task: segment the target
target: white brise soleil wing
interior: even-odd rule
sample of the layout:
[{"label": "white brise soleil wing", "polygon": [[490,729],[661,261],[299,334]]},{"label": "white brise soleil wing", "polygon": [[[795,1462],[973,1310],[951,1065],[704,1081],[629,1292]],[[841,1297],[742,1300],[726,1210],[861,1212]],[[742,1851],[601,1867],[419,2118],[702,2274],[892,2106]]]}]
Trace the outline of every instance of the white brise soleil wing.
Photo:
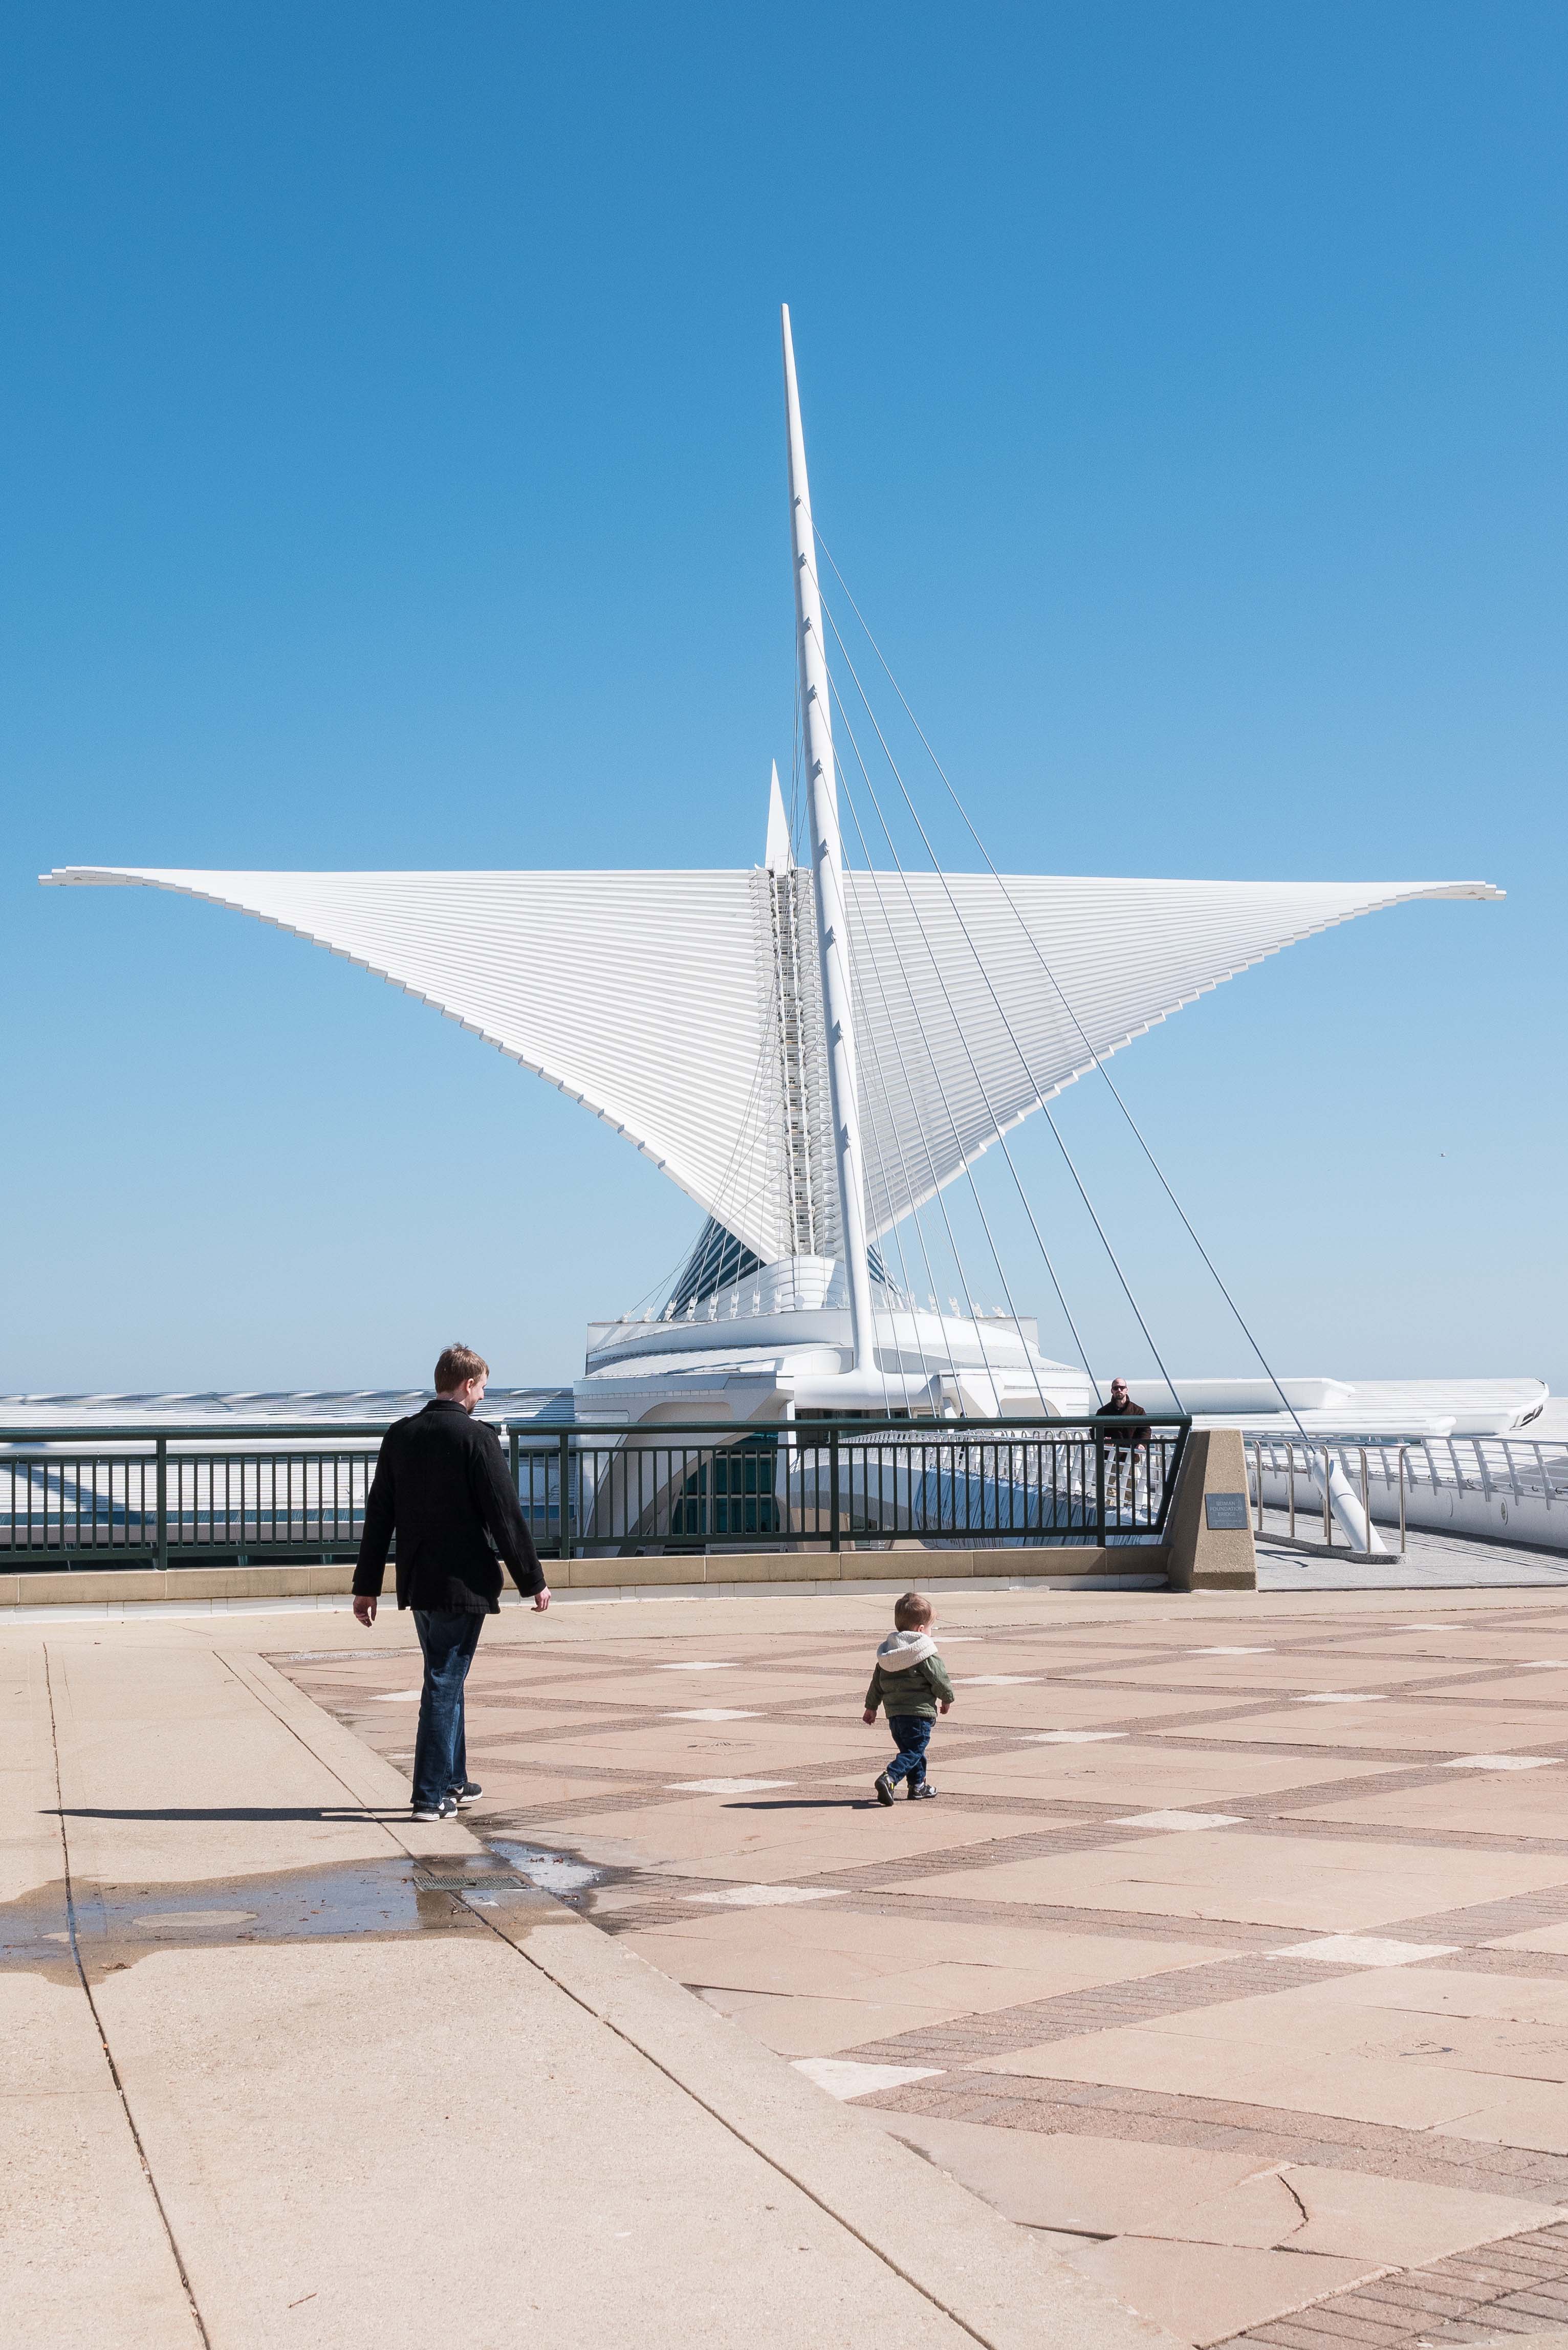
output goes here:
[{"label": "white brise soleil wing", "polygon": [[1210,989],[1284,947],[1361,915],[1420,899],[1501,897],[1487,882],[1309,883],[1168,880],[856,871],[848,877],[857,987],[863,1116],[875,1139],[867,1151],[873,1232],[879,1234],[960,1172],[1008,1129],[1116,1051]]},{"label": "white brise soleil wing", "polygon": [[[149,885],[239,910],[321,945],[429,1003],[566,1093],[621,1133],[765,1263],[790,1253],[775,1073],[777,1009],[764,874],[754,871],[313,873],[77,867],[42,877],[57,885]],[[1501,896],[1484,882],[1253,883],[846,872],[869,1230],[883,1233],[1038,1107],[1149,1027],[1262,958],[1336,923],[1417,899]]]}]

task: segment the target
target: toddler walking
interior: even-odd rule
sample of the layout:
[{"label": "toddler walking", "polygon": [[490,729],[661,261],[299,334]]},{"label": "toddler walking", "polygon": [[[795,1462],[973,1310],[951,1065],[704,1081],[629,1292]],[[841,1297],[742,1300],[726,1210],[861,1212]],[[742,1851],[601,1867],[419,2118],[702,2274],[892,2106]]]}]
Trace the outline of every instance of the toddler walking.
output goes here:
[{"label": "toddler walking", "polygon": [[897,1600],[894,1612],[895,1630],[878,1648],[866,1700],[865,1723],[874,1723],[879,1704],[886,1710],[888,1728],[899,1751],[874,1783],[879,1804],[891,1805],[897,1781],[906,1779],[909,1799],[933,1798],[937,1792],[927,1778],[926,1752],[939,1710],[944,1715],[955,1700],[953,1688],[932,1636],[937,1625],[930,1599],[911,1590]]}]

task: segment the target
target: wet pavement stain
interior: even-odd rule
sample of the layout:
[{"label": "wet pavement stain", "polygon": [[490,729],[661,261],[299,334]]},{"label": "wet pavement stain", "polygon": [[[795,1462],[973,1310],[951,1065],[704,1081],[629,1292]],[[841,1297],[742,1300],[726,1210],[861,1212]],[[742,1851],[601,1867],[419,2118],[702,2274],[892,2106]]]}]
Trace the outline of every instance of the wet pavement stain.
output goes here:
[{"label": "wet pavement stain", "polygon": [[[111,1884],[75,1879],[70,1897],[58,1880],[0,1906],[0,1969],[26,1969],[62,1981],[76,1979],[71,1949],[73,1916],[76,1948],[89,1981],[100,1980],[161,1950],[437,1934],[453,1936],[488,1933],[486,1913],[504,1913],[510,1937],[547,1917],[574,1924],[578,1918],[504,1856],[436,1861],[406,1856],[183,1885]],[[563,1858],[529,1853],[530,1862]]]}]

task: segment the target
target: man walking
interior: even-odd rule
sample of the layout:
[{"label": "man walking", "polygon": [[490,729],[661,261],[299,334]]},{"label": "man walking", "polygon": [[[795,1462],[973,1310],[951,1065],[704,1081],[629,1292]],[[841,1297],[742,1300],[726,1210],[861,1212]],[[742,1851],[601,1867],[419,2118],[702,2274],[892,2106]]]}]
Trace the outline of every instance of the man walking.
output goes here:
[{"label": "man walking", "polygon": [[411,1608],[425,1663],[412,1776],[414,1820],[440,1821],[477,1800],[483,1790],[466,1777],[464,1684],[486,1613],[498,1613],[502,1562],[538,1613],[547,1609],[551,1597],[494,1429],[472,1417],[485,1389],[490,1367],[473,1349],[459,1345],[444,1348],[435,1367],[435,1399],[418,1413],[395,1422],[384,1438],[366,1507],[364,1529],[353,1581],[354,1616],[365,1627],[374,1624],[390,1542],[397,1537],[396,1589],[399,1608]]}]

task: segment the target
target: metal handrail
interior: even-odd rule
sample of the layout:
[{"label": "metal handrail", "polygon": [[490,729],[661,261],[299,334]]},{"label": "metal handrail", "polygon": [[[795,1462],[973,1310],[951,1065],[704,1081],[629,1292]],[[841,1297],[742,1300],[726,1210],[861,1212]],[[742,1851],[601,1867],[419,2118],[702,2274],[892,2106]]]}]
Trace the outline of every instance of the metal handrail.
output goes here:
[{"label": "metal handrail", "polygon": [[[1189,1421],[1177,1415],[1140,1414],[1137,1448],[1124,1415],[918,1421],[891,1418],[627,1424],[502,1421],[513,1476],[542,1555],[826,1546],[909,1538],[988,1546],[1036,1543],[1160,1542]],[[0,1558],[47,1557],[68,1565],[265,1557],[341,1558],[357,1551],[379,1441],[390,1421],[95,1428],[0,1430]]]},{"label": "metal handrail", "polygon": [[230,1439],[247,1443],[270,1440],[345,1442],[358,1439],[378,1443],[392,1422],[389,1420],[365,1421],[264,1420],[177,1423],[83,1423],[0,1427],[0,1448],[45,1448],[61,1442],[131,1443],[150,1444],[155,1441],[197,1441],[218,1447]]},{"label": "metal handrail", "polygon": [[628,1554],[826,1545],[910,1538],[994,1545],[1059,1541],[1160,1540],[1188,1423],[1176,1416],[1150,1416],[1147,1446],[1133,1447],[1122,1415],[929,1421],[884,1419],[646,1424],[617,1430],[512,1423],[507,1432],[514,1473],[539,1548],[563,1557],[591,1551]]},{"label": "metal handrail", "polygon": [[[377,1442],[395,1422],[389,1419],[302,1420],[234,1419],[187,1422],[0,1426],[0,1447],[46,1447],[60,1442],[105,1442],[204,1441],[218,1446],[230,1438],[248,1441],[321,1440],[332,1443],[361,1439]],[[513,1429],[553,1441],[564,1429],[576,1436],[633,1436],[654,1432],[742,1436],[828,1426],[828,1420],[738,1421],[731,1419],[647,1424],[600,1419],[576,1420],[493,1419],[481,1413],[479,1417],[503,1435]],[[885,1430],[980,1430],[1025,1427],[1047,1429],[1104,1424],[1109,1433],[1129,1424],[1187,1429],[1190,1419],[1179,1414],[1140,1413],[1137,1424],[1116,1415],[1044,1415],[1018,1412],[998,1419],[961,1416],[915,1419],[896,1415],[839,1420],[841,1428],[871,1434]]]},{"label": "metal handrail", "polygon": [[[1303,1445],[1303,1467],[1319,1450],[1324,1457],[1323,1492],[1324,1534],[1322,1545],[1308,1544],[1295,1535],[1296,1440],[1253,1437],[1247,1439],[1252,1455],[1255,1498],[1255,1530],[1258,1540],[1264,1537],[1263,1447],[1284,1444],[1289,1531],[1286,1535],[1267,1537],[1277,1544],[1313,1553],[1334,1550],[1334,1523],[1330,1479],[1335,1452],[1355,1451],[1359,1456],[1360,1495],[1364,1523],[1371,1527],[1368,1458],[1373,1451],[1394,1450],[1397,1455],[1396,1473],[1398,1499],[1399,1556],[1407,1555],[1406,1462],[1412,1445],[1407,1440],[1384,1445],[1376,1440],[1329,1440],[1321,1446]],[[1369,1550],[1349,1551],[1342,1555],[1361,1564],[1382,1555]]]}]

